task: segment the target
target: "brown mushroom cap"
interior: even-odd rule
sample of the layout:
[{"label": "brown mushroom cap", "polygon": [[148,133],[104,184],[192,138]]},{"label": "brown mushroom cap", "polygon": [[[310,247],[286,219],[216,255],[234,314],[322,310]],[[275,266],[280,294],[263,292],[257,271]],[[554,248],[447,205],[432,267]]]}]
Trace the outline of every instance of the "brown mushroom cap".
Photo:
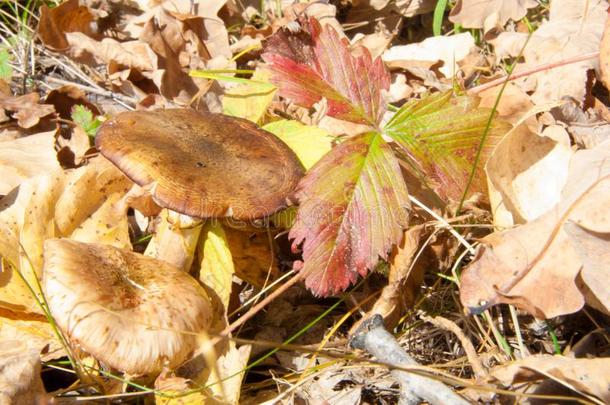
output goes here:
[{"label": "brown mushroom cap", "polygon": [[117,166],[138,185],[152,185],[152,194],[161,206],[198,218],[231,217],[240,220],[256,219],[269,215],[286,206],[286,198],[293,191],[303,174],[302,166],[293,151],[277,137],[246,120],[219,114],[207,113],[184,109],[129,112],[119,114],[102,125],[96,138],[96,145],[102,154]]},{"label": "brown mushroom cap", "polygon": [[83,243],[67,239],[50,239],[45,241],[43,287],[50,310],[58,325],[70,340],[107,365],[133,375],[151,374],[160,372],[164,366],[174,368],[184,361],[195,348],[197,342],[195,334],[207,328],[212,320],[212,307],[204,289],[190,276],[166,262],[107,245]]}]

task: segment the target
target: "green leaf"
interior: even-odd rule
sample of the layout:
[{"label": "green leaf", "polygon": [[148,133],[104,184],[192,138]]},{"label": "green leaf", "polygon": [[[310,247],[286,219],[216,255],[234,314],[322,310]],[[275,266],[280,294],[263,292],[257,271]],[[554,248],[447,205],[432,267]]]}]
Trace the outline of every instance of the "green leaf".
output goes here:
[{"label": "green leaf", "polygon": [[323,129],[313,126],[308,126],[293,120],[280,120],[268,124],[262,127],[275,135],[287,144],[297,155],[305,168],[309,169],[327,153],[331,150],[333,138],[329,132]]},{"label": "green leaf", "polygon": [[304,273],[306,286],[316,295],[325,296],[342,291],[357,279],[358,275],[366,275],[378,262],[380,258],[387,259],[391,247],[401,241],[403,230],[407,225],[409,201],[407,189],[397,160],[391,148],[377,131],[353,136],[337,146],[324,156],[307,174],[300,182],[296,194],[300,203],[296,221],[288,236],[293,239],[293,249],[302,243],[303,261],[300,271]]},{"label": "green leaf", "polygon": [[270,73],[261,69],[257,69],[252,77],[252,79],[236,87],[228,89],[225,93],[222,101],[224,114],[244,118],[257,123],[262,119],[277,90],[275,86],[268,82]]},{"label": "green leaf", "polygon": [[[420,100],[414,100],[405,104],[400,109],[385,126],[384,133],[392,138],[400,145],[416,175],[430,186],[443,198],[459,199],[467,185],[477,152],[483,138],[492,110],[487,108],[478,108],[479,101],[478,97],[463,95],[459,96],[450,91],[427,96]],[[482,169],[489,155],[505,133],[510,129],[510,124],[494,119],[486,136],[481,152],[481,156],[470,191],[485,191],[484,173]]]},{"label": "green leaf", "polygon": [[82,128],[90,137],[94,137],[101,122],[98,118],[94,118],[93,114],[91,110],[84,106],[79,104],[74,106],[71,112],[72,121]]}]

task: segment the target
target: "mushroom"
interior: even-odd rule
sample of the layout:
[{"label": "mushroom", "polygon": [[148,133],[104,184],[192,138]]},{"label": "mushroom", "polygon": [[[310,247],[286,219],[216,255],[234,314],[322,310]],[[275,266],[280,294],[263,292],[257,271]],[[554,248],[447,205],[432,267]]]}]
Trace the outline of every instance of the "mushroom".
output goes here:
[{"label": "mushroom", "polygon": [[165,262],[126,250],[107,245],[83,243],[67,239],[50,239],[45,241],[44,258],[43,287],[50,311],[58,325],[68,338],[103,363],[132,375],[157,374],[165,367],[174,368],[183,362],[196,347],[197,339],[196,334],[209,327],[212,321],[212,306],[204,289],[187,273]]},{"label": "mushroom", "polygon": [[127,112],[119,114],[102,125],[96,137],[96,148],[140,186],[149,186],[154,198],[160,206],[197,218],[209,218],[230,217],[237,220],[254,220],[270,215],[287,205],[287,196],[293,191],[303,174],[303,169],[295,153],[277,137],[246,120],[219,114],[183,109]]}]

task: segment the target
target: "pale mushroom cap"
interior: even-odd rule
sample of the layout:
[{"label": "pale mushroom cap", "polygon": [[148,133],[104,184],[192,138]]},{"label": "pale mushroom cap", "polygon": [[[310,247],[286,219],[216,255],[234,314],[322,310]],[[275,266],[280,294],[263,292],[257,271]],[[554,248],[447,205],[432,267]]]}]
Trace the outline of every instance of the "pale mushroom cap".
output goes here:
[{"label": "pale mushroom cap", "polygon": [[96,137],[96,147],[138,185],[151,185],[152,194],[160,205],[178,212],[199,218],[230,217],[240,220],[257,219],[271,214],[286,206],[286,199],[292,193],[303,174],[303,169],[295,153],[277,137],[246,120],[219,114],[201,112],[185,109],[126,112],[117,115],[102,125]]},{"label": "pale mushroom cap", "polygon": [[212,308],[208,296],[195,279],[166,262],[107,245],[82,243],[67,239],[50,239],[45,242],[44,257],[43,288],[50,310],[58,325],[70,340],[107,365],[133,375],[151,374],[160,372],[164,366],[174,368],[184,361],[196,346],[196,333],[206,329],[212,321]]}]

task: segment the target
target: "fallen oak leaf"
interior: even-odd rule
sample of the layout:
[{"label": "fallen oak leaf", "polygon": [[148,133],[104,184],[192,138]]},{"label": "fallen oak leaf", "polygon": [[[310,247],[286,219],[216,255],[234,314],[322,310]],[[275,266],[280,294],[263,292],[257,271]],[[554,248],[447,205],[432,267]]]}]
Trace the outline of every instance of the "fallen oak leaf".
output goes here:
[{"label": "fallen oak leaf", "polygon": [[403,235],[402,229],[407,226],[409,201],[407,189],[397,160],[390,147],[376,131],[351,137],[333,149],[314,165],[300,182],[295,194],[300,203],[296,220],[289,234],[295,249],[302,243],[303,258],[301,271],[307,287],[317,295],[324,296],[342,291],[355,281],[359,274],[364,276],[380,259],[388,259],[388,253],[393,245],[399,243]]},{"label": "fallen oak leaf", "polygon": [[528,9],[539,5],[535,0],[459,0],[450,13],[449,20],[454,23],[462,25],[465,28],[483,28],[485,33],[495,28],[500,28],[504,26],[508,20],[518,21],[526,15]]},{"label": "fallen oak leaf", "polygon": [[475,43],[474,39],[470,33],[466,32],[450,36],[440,36],[428,38],[421,42],[413,44],[393,46],[385,51],[382,56],[383,61],[391,68],[399,67],[407,69],[411,66],[422,67],[429,69],[440,61],[442,61],[444,65],[438,69],[445,77],[450,78],[455,76],[459,69],[458,63],[465,59],[470,52],[475,49]]},{"label": "fallen oak leaf", "polygon": [[94,36],[93,24],[94,18],[93,14],[89,11],[88,7],[79,5],[79,0],[69,0],[60,4],[56,7],[50,8],[44,4],[40,7],[40,18],[37,30],[38,34],[44,45],[54,50],[61,51],[67,50],[70,46],[69,42],[66,38],[66,33],[71,32],[80,32],[90,37]]},{"label": "fallen oak leaf", "polygon": [[303,29],[294,34],[287,28],[282,28],[268,40],[264,47],[263,59],[268,63],[272,72],[271,82],[279,88],[279,94],[308,109],[323,98],[327,99],[329,116],[348,121],[365,124],[376,127],[382,119],[386,107],[382,92],[389,89],[390,75],[380,58],[373,59],[366,48],[359,47],[350,53],[347,38],[340,38],[338,33],[329,24],[322,27],[315,18],[310,18],[307,22],[303,22]]},{"label": "fallen oak leaf", "polygon": [[[610,366],[610,358],[573,358],[561,356],[541,355],[536,355],[496,367],[490,371],[491,377],[506,386],[524,382],[531,382],[545,377],[553,380],[577,392],[598,398],[603,403],[610,403],[610,391],[608,387],[610,383],[607,370]],[[594,400],[596,398],[588,398]]]},{"label": "fallen oak leaf", "polygon": [[[598,51],[607,13],[608,3],[602,0],[566,0],[552,2],[548,21],[544,21],[537,30],[533,32],[523,52],[525,63],[516,65],[513,77],[519,76],[520,72],[546,64],[561,63],[581,55]],[[536,104],[555,102],[566,96],[571,97],[582,103],[586,94],[587,72],[598,68],[596,58],[589,58],[536,73],[525,78],[525,90],[535,89],[531,100]],[[503,48],[514,58],[518,55],[528,37],[525,33],[504,32],[490,42],[494,44],[497,53],[504,53]]]},{"label": "fallen oak leaf", "polygon": [[31,93],[20,96],[11,96],[0,93],[0,121],[6,121],[10,115],[17,119],[19,126],[23,128],[30,128],[39,123],[40,119],[54,113],[55,111],[54,106],[47,104],[39,104],[38,102],[40,98],[37,93]]},{"label": "fallen oak leaf", "polygon": [[[575,312],[582,308],[586,300],[594,305],[599,301],[603,307],[608,308],[608,284],[596,285],[596,280],[607,280],[609,266],[585,265],[577,249],[583,249],[571,241],[572,236],[564,228],[569,220],[582,228],[590,235],[610,233],[610,218],[607,214],[610,198],[610,142],[605,142],[594,149],[577,151],[573,156],[567,181],[563,189],[561,201],[548,212],[531,222],[504,232],[496,232],[484,238],[475,258],[462,275],[460,293],[462,302],[472,314],[499,303],[511,303],[540,318],[547,318]],[[599,238],[596,243],[605,243],[606,249],[610,249],[608,238]],[[578,276],[582,279],[584,286],[579,285]],[[602,256],[596,256],[595,260],[602,260]]]},{"label": "fallen oak leaf", "polygon": [[55,171],[60,169],[55,148],[55,136],[57,131],[53,130],[54,131],[44,132],[8,141],[0,142],[0,195],[5,195],[24,181],[29,178]]}]

